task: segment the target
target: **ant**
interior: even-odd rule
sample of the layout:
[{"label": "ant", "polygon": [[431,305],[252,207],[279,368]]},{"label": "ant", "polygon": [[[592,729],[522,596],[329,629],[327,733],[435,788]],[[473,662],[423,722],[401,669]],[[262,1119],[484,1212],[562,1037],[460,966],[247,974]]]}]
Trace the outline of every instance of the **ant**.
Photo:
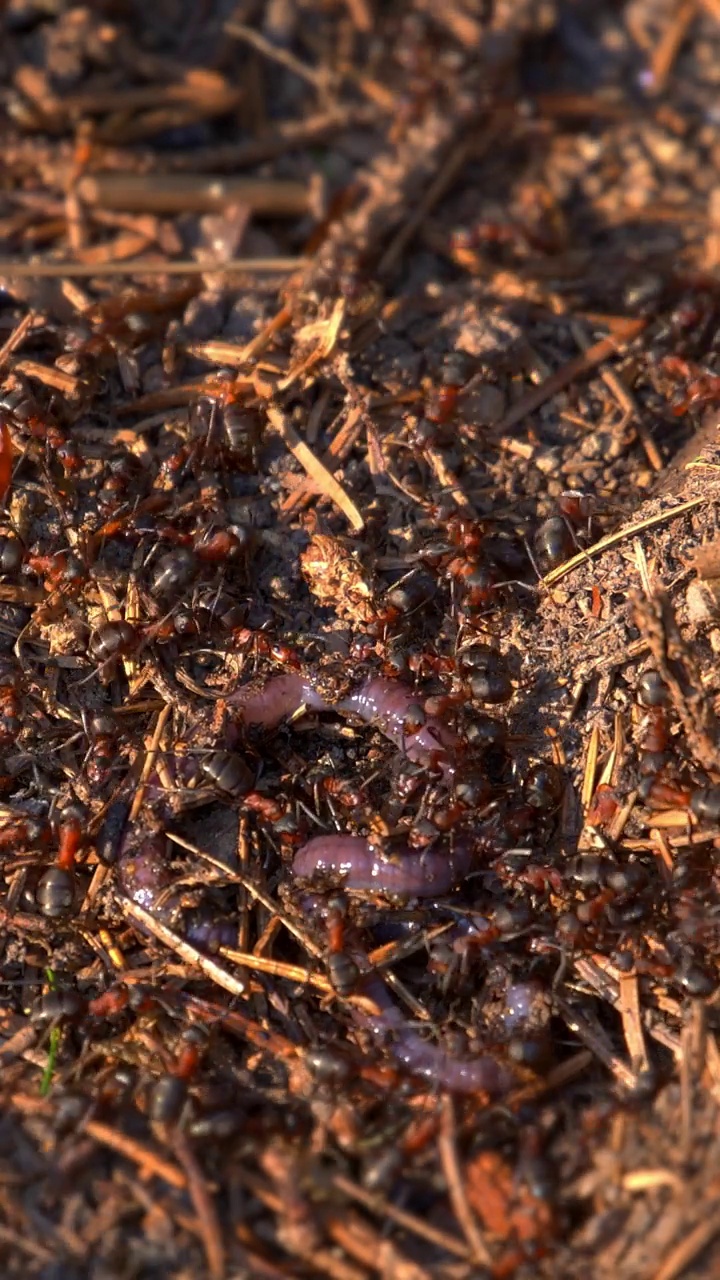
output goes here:
[{"label": "ant", "polygon": [[57,826],[58,836],[58,849],[54,865],[42,874],[36,888],[35,899],[41,914],[52,919],[66,916],[71,913],[75,905],[77,892],[75,878],[76,858],[85,843],[88,818],[86,808],[76,802],[65,807],[60,813]]},{"label": "ant", "polygon": [[685,389],[673,401],[671,408],[675,416],[682,416],[692,409],[702,408],[708,405],[715,406],[720,400],[720,375],[692,362],[674,355],[663,357],[662,367],[669,375],[685,383]]},{"label": "ant", "polygon": [[347,898],[338,892],[329,899],[326,906],[325,922],[328,936],[328,953],[327,964],[330,983],[335,993],[342,997],[350,996],[357,987],[360,977],[359,967],[346,948],[346,928],[348,905]]},{"label": "ant", "polygon": [[190,1085],[197,1076],[208,1041],[208,1032],[200,1023],[193,1023],[181,1032],[177,1052],[167,1071],[154,1082],[150,1090],[148,1100],[148,1115],[153,1124],[165,1127],[176,1124],[180,1119],[187,1103]]},{"label": "ant", "polygon": [[227,374],[225,386],[220,385],[215,393],[210,391],[196,402],[191,419],[191,434],[195,443],[191,446],[207,466],[208,454],[219,453],[234,471],[252,472],[257,466],[258,452],[262,437],[261,419],[257,410],[247,404],[247,382],[241,382],[232,374]]},{"label": "ant", "polygon": [[100,793],[106,786],[118,761],[118,726],[114,717],[108,713],[102,713],[91,717],[88,721],[84,713],[84,721],[89,748],[85,764],[85,774],[90,785]]},{"label": "ant", "polygon": [[441,373],[440,383],[429,391],[425,400],[425,417],[429,423],[439,426],[449,423],[456,415],[462,390],[467,381],[466,361],[460,352],[447,358]]},{"label": "ant", "polygon": [[45,445],[49,455],[58,459],[66,475],[78,474],[84,463],[76,444],[58,425],[47,411],[43,410],[30,392],[20,385],[4,392],[0,398],[0,420],[3,426],[3,454],[7,452],[6,433],[11,428],[19,434],[41,442]]},{"label": "ant", "polygon": [[669,772],[671,733],[668,714],[670,699],[669,691],[659,672],[649,668],[641,676],[637,690],[638,701],[646,711],[642,739],[642,751],[639,758],[639,771],[643,775],[640,790],[641,799],[650,809],[659,810],[670,808],[687,808],[696,820],[717,823],[720,819],[720,785],[700,786],[680,781]]},{"label": "ant", "polygon": [[595,522],[601,511],[607,511],[607,504],[601,503],[594,495],[578,490],[565,490],[557,498],[558,514],[544,519],[537,529],[533,540],[531,557],[538,575],[543,576],[570,559],[592,540]]},{"label": "ant", "polygon": [[0,746],[9,746],[15,743],[23,728],[22,711],[23,707],[20,670],[16,662],[6,655],[0,655]]}]

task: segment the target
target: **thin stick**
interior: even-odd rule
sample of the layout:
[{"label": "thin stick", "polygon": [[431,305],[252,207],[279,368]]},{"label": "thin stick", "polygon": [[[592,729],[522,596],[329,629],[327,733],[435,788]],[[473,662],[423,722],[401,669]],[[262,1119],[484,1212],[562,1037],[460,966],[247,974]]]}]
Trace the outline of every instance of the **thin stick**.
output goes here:
[{"label": "thin stick", "polygon": [[345,0],[351,19],[358,30],[367,33],[372,30],[374,20],[372,10],[368,0]]},{"label": "thin stick", "polygon": [[324,975],[310,971],[307,967],[279,961],[254,953],[241,951],[225,946],[219,948],[219,952],[223,957],[251,971],[267,973],[275,977],[314,986],[326,993],[331,993],[333,989],[329,981]]},{"label": "thin stick", "polygon": [[602,554],[607,550],[640,532],[676,518],[701,505],[710,501],[707,495],[703,495],[652,516],[635,522],[601,539],[595,544],[577,554],[563,564],[550,571],[540,582],[545,586],[550,586],[566,576],[582,563]]},{"label": "thin stick", "polygon": [[286,1038],[268,1028],[264,1028],[237,1009],[228,1009],[213,1002],[185,993],[183,999],[185,1006],[208,1021],[216,1022],[230,1030],[234,1031],[246,1041],[261,1051],[270,1053],[276,1057],[288,1060],[296,1058],[299,1052],[298,1047]]},{"label": "thin stick", "polygon": [[368,960],[371,967],[380,969],[399,962],[418,950],[424,949],[427,945],[454,927],[452,921],[447,921],[432,927],[406,939],[383,944],[374,950],[368,953]]},{"label": "thin stick", "polygon": [[242,363],[247,363],[254,359],[262,353],[270,343],[273,337],[284,329],[290,322],[292,318],[292,312],[290,307],[284,305],[267,323],[254,338],[250,340],[238,354],[238,357]]},{"label": "thin stick", "polygon": [[211,854],[192,843],[176,833],[168,832],[168,837],[172,842],[202,858],[222,872],[230,883],[237,883],[266,908],[270,913],[278,918],[286,929],[299,941],[308,952],[316,957],[322,956],[322,949],[313,942],[311,938],[280,910],[277,904],[249,877],[237,870],[233,870]]},{"label": "thin stick", "polygon": [[492,1266],[492,1258],[467,1198],[466,1189],[457,1149],[457,1126],[453,1098],[449,1095],[445,1095],[442,1100],[441,1108],[442,1122],[438,1140],[438,1147],[443,1171],[452,1208],[472,1251],[473,1261],[488,1266]]},{"label": "thin stick", "polygon": [[[8,1226],[0,1225],[0,1241],[7,1245],[11,1245],[39,1261],[55,1265],[57,1258],[54,1250],[47,1249],[40,1244],[27,1238],[20,1233],[12,1230]],[[5,1253],[5,1257],[9,1260],[11,1254]]]},{"label": "thin stick", "polygon": [[[330,135],[350,127],[368,125],[377,119],[379,105],[387,109],[395,108],[395,100],[388,103],[333,105],[301,120],[291,119],[280,121],[267,131],[239,142],[228,142],[190,150],[181,150],[163,158],[163,169],[168,172],[227,171],[238,172],[286,153],[324,140]],[[158,166],[158,153],[143,153],[139,158],[145,163]],[[19,195],[13,193],[16,203]]]},{"label": "thin stick", "polygon": [[666,85],[676,59],[687,36],[691,25],[697,13],[697,0],[682,0],[678,6],[672,6],[674,10],[664,31],[654,50],[650,62],[651,79],[650,90],[653,94],[660,94]]},{"label": "thin stick", "polygon": [[178,1129],[173,1136],[172,1146],[177,1159],[184,1171],[187,1179],[188,1190],[197,1215],[209,1271],[213,1280],[222,1280],[225,1275],[225,1253],[218,1214],[205,1178],[184,1133]]},{"label": "thin stick", "polygon": [[299,59],[289,51],[274,44],[257,31],[238,20],[233,19],[225,22],[224,29],[227,34],[250,45],[265,57],[283,66],[321,91],[326,88],[326,77],[322,74]]},{"label": "thin stick", "polygon": [[[570,360],[539,385],[529,390],[509,411],[499,426],[499,430],[504,433],[508,431],[579,377],[586,375],[609,357],[618,353],[618,339],[614,336],[607,336],[597,342],[580,355]],[[646,326],[647,321],[638,319],[634,324],[634,329],[624,336],[625,343],[638,335]]]},{"label": "thin stick", "polygon": [[702,1220],[670,1253],[651,1280],[676,1280],[708,1245],[720,1231],[720,1206],[716,1204],[703,1207]]},{"label": "thin stick", "polygon": [[239,104],[242,93],[240,89],[231,87],[223,77],[211,72],[205,73],[199,78],[190,73],[187,77],[175,83],[146,85],[122,89],[88,91],[71,94],[58,100],[58,108],[69,116],[80,115],[138,111],[172,103],[188,104],[202,108],[228,110]]},{"label": "thin stick", "polygon": [[137,788],[133,800],[129,815],[129,822],[135,821],[141,809],[148,777],[158,753],[159,746],[172,709],[167,702],[158,715],[150,745],[145,756]]},{"label": "thin stick", "polygon": [[16,349],[20,346],[34,326],[38,315],[30,309],[23,317],[12,331],[0,349],[0,369],[4,369],[9,359]]},{"label": "thin stick", "polygon": [[335,1174],[330,1176],[332,1185],[337,1189],[363,1205],[382,1219],[390,1219],[401,1227],[467,1261],[469,1254],[467,1244],[455,1236],[433,1227],[423,1219],[398,1208],[383,1197],[366,1191],[350,1179],[341,1174]]},{"label": "thin stick", "polygon": [[186,942],[142,907],[128,898],[118,896],[118,902],[124,914],[128,916],[181,957],[186,963],[197,967],[212,981],[235,996],[243,995],[247,989],[247,984],[230,973],[204,954]]},{"label": "thin stick", "polygon": [[648,596],[652,595],[652,588],[646,554],[644,548],[640,539],[637,537],[633,539],[633,549],[636,563],[642,586],[644,593]]},{"label": "thin stick", "polygon": [[[422,198],[415,210],[394,237],[384,254],[377,268],[377,273],[381,278],[397,265],[407,246],[435,204],[440,200],[457,176],[466,162],[470,151],[469,141],[463,140],[451,153]],[[497,125],[491,136],[497,133]]]},{"label": "thin stick", "polygon": [[[348,455],[363,430],[365,415],[365,409],[359,405],[349,409],[346,421],[333,438],[321,460],[324,466],[332,472]],[[284,516],[288,516],[298,509],[303,509],[318,491],[310,478],[300,482],[297,487],[282,500],[280,509]]]},{"label": "thin stick", "polygon": [[347,518],[353,529],[359,532],[364,528],[364,519],[357,507],[341,485],[297,433],[283,413],[279,410],[269,405],[267,412],[269,419],[280,435],[289,450],[301,464],[307,473],[324,495],[332,500]]},{"label": "thin stick", "polygon": [[73,261],[34,261],[0,260],[0,278],[25,278],[29,277],[48,278],[85,278],[127,275],[171,275],[240,272],[260,273],[267,272],[291,273],[308,264],[304,257],[279,257],[239,258],[215,263],[199,262],[193,259],[167,261],[142,258],[96,264]]},{"label": "thin stick", "polygon": [[591,1023],[579,1010],[557,993],[555,993],[554,1002],[567,1027],[582,1041],[603,1064],[621,1086],[631,1092],[637,1087],[637,1072],[627,1065],[613,1050],[603,1030]]},{"label": "thin stick", "polygon": [[89,206],[122,211],[161,214],[220,211],[231,205],[242,205],[257,214],[266,214],[274,217],[301,216],[309,211],[311,206],[311,189],[309,183],[277,179],[231,178],[218,175],[151,174],[114,173],[83,177],[78,184],[77,193],[81,200]]},{"label": "thin stick", "polygon": [[439,5],[432,0],[415,0],[415,7],[421,12],[430,14],[433,21],[443,25],[452,36],[459,42],[469,48],[478,49],[482,42],[485,28],[483,24],[472,17],[465,10],[465,6],[446,3]]},{"label": "thin stick", "polygon": [[164,1160],[148,1147],[139,1141],[124,1134],[99,1121],[89,1120],[82,1125],[82,1131],[95,1140],[124,1156],[140,1167],[142,1177],[156,1176],[178,1189],[184,1189],[187,1184],[186,1175],[175,1166]]}]

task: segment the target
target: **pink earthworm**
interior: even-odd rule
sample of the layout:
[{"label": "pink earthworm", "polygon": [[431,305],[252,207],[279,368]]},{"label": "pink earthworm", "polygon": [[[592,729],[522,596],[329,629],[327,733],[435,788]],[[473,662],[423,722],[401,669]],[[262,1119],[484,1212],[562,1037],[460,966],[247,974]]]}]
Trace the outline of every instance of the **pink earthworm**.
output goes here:
[{"label": "pink earthworm", "polygon": [[202,950],[214,953],[221,946],[234,946],[237,940],[237,926],[232,920],[216,919],[199,910],[184,918],[182,894],[171,888],[175,879],[170,863],[166,838],[158,834],[152,834],[132,824],[126,828],[120,842],[117,861],[118,883],[123,894],[150,913],[163,924],[179,931],[186,941]]},{"label": "pink earthworm", "polygon": [[293,873],[297,878],[323,880],[353,890],[378,892],[409,897],[431,897],[447,893],[467,875],[472,863],[472,848],[467,840],[460,839],[451,848],[445,841],[438,849],[394,852],[391,856],[384,856],[381,848],[374,846],[368,838],[338,834],[313,837],[298,850],[293,861]]},{"label": "pink earthworm", "polygon": [[369,996],[379,1011],[369,1015],[353,1012],[357,1020],[369,1029],[374,1038],[382,1043],[396,1060],[409,1074],[428,1079],[436,1087],[459,1093],[485,1092],[495,1096],[506,1093],[517,1083],[518,1077],[512,1067],[487,1053],[467,1059],[458,1058],[439,1045],[427,1040],[408,1023],[400,1010],[395,1005],[378,974],[367,974],[362,994]]},{"label": "pink earthworm", "polygon": [[299,673],[288,673],[272,677],[262,688],[253,690],[243,685],[228,698],[228,704],[233,707],[243,724],[271,729],[288,719],[302,707],[312,711],[331,712],[358,717],[366,723],[374,725],[413,762],[428,768],[439,770],[446,781],[451,782],[456,768],[454,755],[460,744],[459,736],[438,716],[426,715],[422,724],[416,727],[418,698],[411,689],[399,682],[381,677],[371,677],[346,697],[333,703],[321,692],[316,681]]},{"label": "pink earthworm", "polygon": [[[252,690],[243,685],[228,699],[244,724],[273,728],[301,708],[354,716],[376,727],[414,763],[439,770],[445,781],[452,781],[456,768],[455,755],[461,739],[439,716],[428,715],[418,727],[417,696],[402,682],[372,676],[347,696],[333,703],[320,691],[316,681],[299,673],[288,673],[271,678],[261,689]],[[321,878],[360,891],[375,891],[406,896],[430,896],[446,893],[466,877],[472,863],[472,849],[466,840],[425,851],[401,851],[387,856],[367,838],[337,834],[310,839],[296,854],[292,869],[297,878]]]}]

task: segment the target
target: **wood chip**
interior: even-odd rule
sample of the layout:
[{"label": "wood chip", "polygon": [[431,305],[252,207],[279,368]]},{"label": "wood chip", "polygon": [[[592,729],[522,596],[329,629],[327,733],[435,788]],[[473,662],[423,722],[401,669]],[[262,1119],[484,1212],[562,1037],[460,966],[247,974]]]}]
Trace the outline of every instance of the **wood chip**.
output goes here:
[{"label": "wood chip", "polygon": [[622,1019],[624,1037],[634,1070],[644,1073],[650,1069],[640,1010],[639,982],[636,974],[621,974],[619,981],[619,1011]]},{"label": "wood chip", "polygon": [[245,206],[257,214],[275,217],[298,217],[311,211],[312,198],[309,184],[290,180],[245,178],[230,178],[220,175],[142,174],[128,172],[86,176],[77,183],[77,193],[81,200],[91,206],[122,211],[161,214],[219,211],[235,205]]}]

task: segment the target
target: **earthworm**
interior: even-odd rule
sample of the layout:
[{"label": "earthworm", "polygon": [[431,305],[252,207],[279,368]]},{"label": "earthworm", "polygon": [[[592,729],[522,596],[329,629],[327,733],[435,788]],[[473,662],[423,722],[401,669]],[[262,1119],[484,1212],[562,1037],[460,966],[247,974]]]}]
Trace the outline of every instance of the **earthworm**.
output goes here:
[{"label": "earthworm", "polygon": [[395,1005],[378,975],[368,974],[363,993],[371,997],[380,1012],[370,1015],[360,1014],[355,1010],[355,1016],[410,1074],[428,1079],[437,1087],[460,1093],[486,1092],[496,1096],[508,1092],[517,1081],[517,1075],[512,1067],[487,1054],[464,1060],[454,1056],[441,1046],[425,1039],[408,1024],[402,1013]]},{"label": "earthworm", "polygon": [[[416,698],[411,689],[398,681],[372,676],[345,697],[333,704],[320,690],[316,682],[300,673],[287,673],[273,677],[259,690],[243,686],[228,698],[244,725],[272,728],[305,706],[309,710],[352,715],[376,727],[414,763],[439,771],[447,783],[453,780],[456,768],[455,756],[461,740],[440,716],[426,715],[420,725]],[[472,851],[467,841],[422,852],[404,850],[388,857],[367,838],[337,834],[317,837],[305,844],[294,857],[293,873],[300,878],[323,878],[356,890],[425,897],[448,892],[467,875],[472,863]]]},{"label": "earthworm", "polygon": [[531,980],[530,981],[511,984],[505,994],[505,1006],[502,1016],[503,1023],[507,1034],[515,1033],[526,1029],[528,1025],[538,1021],[541,1006],[543,1013],[548,1014],[548,1008],[545,993],[540,984]]},{"label": "earthworm", "polygon": [[[376,726],[413,762],[440,772],[446,781],[451,781],[455,772],[454,754],[461,740],[440,716],[426,715],[421,725],[414,692],[400,682],[372,676],[345,697],[333,704],[312,679],[292,671],[272,678],[260,690],[243,686],[227,699],[244,725],[272,729],[303,707],[313,711],[351,715]],[[376,891],[394,895],[428,897],[446,893],[466,877],[472,864],[472,848],[467,839],[422,851],[403,849],[387,856],[367,838],[337,834],[310,839],[296,854],[292,872],[300,879],[322,878],[359,891]],[[170,883],[164,860],[152,839],[132,850],[120,851],[120,881],[127,894],[149,910],[159,910],[166,921],[178,913],[178,895],[162,896]],[[149,779],[147,787],[156,806],[162,802],[160,788],[153,788],[154,779]]]},{"label": "earthworm", "polygon": [[451,847],[445,842],[437,849],[410,852],[405,849],[388,857],[366,837],[333,834],[313,838],[297,851],[292,866],[293,873],[297,878],[323,880],[352,890],[381,892],[392,895],[427,897],[447,893],[467,875],[472,863],[472,848],[467,840],[460,839]]},{"label": "earthworm", "polygon": [[253,690],[244,685],[228,698],[228,704],[233,707],[244,725],[272,729],[304,707],[312,711],[331,712],[358,717],[366,723],[374,725],[407,756],[410,761],[431,769],[438,769],[446,781],[451,781],[455,772],[454,754],[460,743],[459,737],[440,716],[426,715],[420,727],[414,727],[417,721],[418,701],[411,689],[397,681],[375,676],[369,678],[353,692],[336,702],[329,701],[311,678],[298,673],[288,673],[272,677],[262,688]]},{"label": "earthworm", "polygon": [[158,915],[166,923],[170,923],[171,909],[163,906],[158,907],[158,900],[171,883],[173,878],[168,864],[166,839],[149,835],[138,843],[133,838],[132,828],[127,828],[121,844],[118,859],[118,876],[120,887],[125,895],[148,911]]},{"label": "earthworm", "polygon": [[208,916],[201,909],[184,912],[181,893],[169,890],[175,878],[169,864],[166,841],[163,837],[147,834],[139,839],[132,829],[128,828],[121,844],[117,866],[120,887],[126,896],[149,912],[163,924],[179,932],[188,943],[202,950],[215,953],[220,946],[235,946],[237,939],[237,930],[233,922]]}]

